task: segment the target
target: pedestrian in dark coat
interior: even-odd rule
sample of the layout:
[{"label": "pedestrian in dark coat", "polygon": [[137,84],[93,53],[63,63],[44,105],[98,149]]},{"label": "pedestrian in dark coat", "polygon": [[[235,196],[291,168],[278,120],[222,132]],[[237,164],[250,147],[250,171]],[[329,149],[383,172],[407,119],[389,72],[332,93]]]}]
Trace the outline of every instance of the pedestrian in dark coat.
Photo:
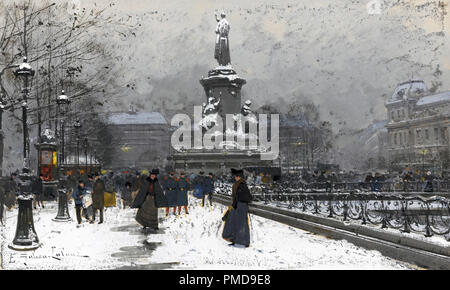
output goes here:
[{"label": "pedestrian in dark coat", "polygon": [[169,208],[173,207],[173,213],[176,214],[177,200],[177,182],[174,175],[176,173],[172,172],[171,171],[170,176],[166,176],[164,179],[164,186],[165,196],[167,201],[166,216],[170,215],[169,214]]},{"label": "pedestrian in dark coat", "polygon": [[211,207],[212,205],[212,196],[214,192],[214,184],[213,173],[209,173],[207,177],[205,177],[204,182],[204,189],[201,206],[204,207],[205,197],[205,195],[208,195],[208,199]]},{"label": "pedestrian in dark coat", "polygon": [[36,209],[38,205],[39,206],[43,208],[45,207],[43,201],[42,202],[43,186],[43,182],[42,184],[43,179],[43,175],[41,173],[40,176],[34,180],[33,179],[32,187],[32,191],[34,195],[34,199],[33,204],[34,209]]},{"label": "pedestrian in dark coat", "polygon": [[82,220],[81,218],[81,214],[83,203],[83,196],[87,194],[84,184],[85,183],[81,180],[80,180],[78,185],[75,189],[72,194],[73,199],[74,198],[76,213],[77,220],[78,224],[81,224]]},{"label": "pedestrian in dark coat", "polygon": [[153,169],[150,174],[150,176],[143,182],[139,191],[130,208],[138,208],[138,210],[135,218],[137,222],[143,226],[144,228],[149,227],[153,229],[158,229],[158,208],[167,206],[164,195],[163,190],[156,176],[159,174],[159,170]]},{"label": "pedestrian in dark coat", "polygon": [[91,222],[93,224],[96,218],[96,215],[97,209],[100,213],[100,219],[99,224],[103,223],[104,213],[104,198],[105,186],[104,182],[100,178],[98,174],[95,174],[95,179],[93,187],[92,198],[93,214]]},{"label": "pedestrian in dark coat", "polygon": [[252,198],[249,190],[243,176],[243,170],[238,170],[232,169],[232,172],[235,176],[235,182],[232,189],[232,202],[231,209],[229,209],[228,215],[225,221],[222,237],[227,241],[232,243],[229,245],[234,245],[248,247],[250,244],[250,235],[248,213],[248,204]]},{"label": "pedestrian in dark coat", "polygon": [[184,172],[180,172],[180,177],[177,181],[177,196],[178,214],[182,213],[181,212],[181,207],[184,207],[186,215],[187,213],[188,215],[188,208],[187,210],[188,202],[188,195],[187,193],[190,186],[188,177],[186,179]]},{"label": "pedestrian in dark coat", "polygon": [[424,178],[425,184],[424,188],[424,192],[433,192],[433,176],[432,176],[430,171],[428,171],[426,176]]},{"label": "pedestrian in dark coat", "polygon": [[[91,194],[91,196],[92,196],[94,184],[94,176],[89,174],[88,176],[88,180],[85,182],[85,186],[87,194]],[[87,220],[92,221],[93,211],[93,206],[92,204],[87,207],[88,208],[83,208],[83,212],[82,210],[83,215],[86,219]]]},{"label": "pedestrian in dark coat", "polygon": [[[200,171],[198,175],[193,179],[194,189],[194,196],[197,198],[202,198],[204,194],[204,180],[205,178],[203,174],[205,173],[202,171]],[[202,195],[199,195],[200,194]]]},{"label": "pedestrian in dark coat", "polygon": [[339,181],[337,174],[334,172],[333,171],[330,177],[331,189],[333,189],[337,186],[336,185]]},{"label": "pedestrian in dark coat", "polygon": [[132,202],[131,189],[132,185],[129,181],[125,182],[125,185],[122,191],[121,196],[123,205],[123,209],[127,208],[126,207],[126,206],[130,206]]},{"label": "pedestrian in dark coat", "polygon": [[378,192],[381,190],[381,183],[383,179],[382,180],[382,175],[380,173],[376,172],[373,180],[373,191]]},{"label": "pedestrian in dark coat", "polygon": [[365,176],[364,182],[366,186],[366,187],[370,186],[370,190],[373,191],[374,191],[375,187],[374,185],[375,179],[371,172],[369,172],[366,177]]}]

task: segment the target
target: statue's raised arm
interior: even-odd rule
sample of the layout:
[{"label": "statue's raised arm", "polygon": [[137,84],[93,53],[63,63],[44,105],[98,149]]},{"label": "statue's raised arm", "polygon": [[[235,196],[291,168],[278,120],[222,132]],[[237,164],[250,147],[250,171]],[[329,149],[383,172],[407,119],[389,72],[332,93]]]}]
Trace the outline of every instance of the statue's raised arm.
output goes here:
[{"label": "statue's raised arm", "polygon": [[217,22],[216,30],[215,31],[217,35],[216,37],[215,50],[214,57],[218,62],[220,66],[226,66],[231,64],[229,45],[229,36],[230,26],[228,22],[225,17],[225,12],[221,11],[221,20],[217,16],[216,12],[215,15]]}]

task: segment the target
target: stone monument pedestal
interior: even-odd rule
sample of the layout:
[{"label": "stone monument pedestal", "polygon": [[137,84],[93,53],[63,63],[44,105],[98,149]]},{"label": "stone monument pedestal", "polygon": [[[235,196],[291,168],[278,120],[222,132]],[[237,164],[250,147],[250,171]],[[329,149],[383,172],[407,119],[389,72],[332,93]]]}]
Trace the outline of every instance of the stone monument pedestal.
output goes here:
[{"label": "stone monument pedestal", "polygon": [[207,100],[211,97],[217,100],[221,99],[221,105],[219,110],[219,114],[224,117],[227,114],[236,114],[240,113],[241,107],[241,89],[244,84],[246,84],[246,80],[238,76],[238,74],[229,66],[224,67],[218,67],[208,72],[208,77],[200,79],[200,83],[204,88]]}]

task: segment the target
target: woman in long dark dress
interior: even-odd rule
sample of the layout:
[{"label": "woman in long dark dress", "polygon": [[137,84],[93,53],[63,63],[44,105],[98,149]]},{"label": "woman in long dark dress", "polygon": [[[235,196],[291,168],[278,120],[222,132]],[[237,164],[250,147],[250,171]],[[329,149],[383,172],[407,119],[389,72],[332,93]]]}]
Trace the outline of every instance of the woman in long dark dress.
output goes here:
[{"label": "woman in long dark dress", "polygon": [[158,229],[158,208],[168,206],[164,196],[163,191],[156,176],[160,171],[154,169],[150,174],[150,176],[143,182],[137,195],[130,208],[139,208],[135,218],[138,223],[142,225],[144,229],[148,227],[154,229]]},{"label": "woman in long dark dress", "polygon": [[250,235],[248,215],[248,204],[251,200],[251,196],[243,175],[243,170],[238,170],[232,169],[232,172],[235,176],[235,183],[232,189],[232,207],[225,221],[222,237],[231,243],[230,245],[239,245],[247,247],[250,245]]}]

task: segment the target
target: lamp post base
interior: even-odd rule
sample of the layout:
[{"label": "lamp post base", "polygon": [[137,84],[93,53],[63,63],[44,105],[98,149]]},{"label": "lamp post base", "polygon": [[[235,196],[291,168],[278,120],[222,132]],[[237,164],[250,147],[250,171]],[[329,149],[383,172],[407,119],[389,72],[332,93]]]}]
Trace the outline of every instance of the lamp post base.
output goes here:
[{"label": "lamp post base", "polygon": [[12,243],[11,242],[8,246],[8,248],[19,251],[27,251],[34,250],[40,247],[42,245],[39,243],[33,243],[30,245],[16,245]]},{"label": "lamp post base", "polygon": [[67,191],[63,189],[59,189],[58,192],[58,212],[56,217],[52,219],[53,221],[58,222],[67,222],[72,220],[69,214],[68,206],[68,202],[66,192]]},{"label": "lamp post base", "polygon": [[60,218],[56,217],[52,219],[52,221],[57,222],[68,222],[72,221],[72,218],[68,217],[64,218]]}]

